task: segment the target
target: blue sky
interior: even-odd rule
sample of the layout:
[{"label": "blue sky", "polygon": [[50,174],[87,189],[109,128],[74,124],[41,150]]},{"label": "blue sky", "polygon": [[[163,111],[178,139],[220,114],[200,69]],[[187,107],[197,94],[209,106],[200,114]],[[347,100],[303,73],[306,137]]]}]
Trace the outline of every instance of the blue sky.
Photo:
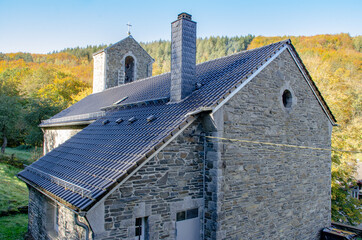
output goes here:
[{"label": "blue sky", "polygon": [[161,39],[170,40],[170,23],[177,19],[177,14],[184,11],[190,13],[198,24],[198,37],[217,36],[231,36],[252,34],[257,36],[300,35],[332,34],[344,32],[354,36],[362,34],[362,0],[300,0],[296,1],[272,0],[229,0],[182,0],[176,1],[136,0],[0,0],[0,52],[18,52],[45,53],[69,47],[115,43],[127,36],[127,21],[133,25],[131,32],[134,38],[140,42],[147,42]]}]

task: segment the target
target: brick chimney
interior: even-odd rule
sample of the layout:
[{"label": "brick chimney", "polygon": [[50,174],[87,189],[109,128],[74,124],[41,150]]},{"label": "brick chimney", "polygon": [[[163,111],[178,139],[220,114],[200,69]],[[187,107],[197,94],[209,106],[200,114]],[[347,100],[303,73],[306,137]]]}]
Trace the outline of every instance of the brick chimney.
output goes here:
[{"label": "brick chimney", "polygon": [[191,15],[186,13],[182,13],[178,15],[178,19],[171,23],[171,85],[170,98],[171,102],[179,101],[190,95],[195,88],[196,64],[196,22],[191,20]]}]

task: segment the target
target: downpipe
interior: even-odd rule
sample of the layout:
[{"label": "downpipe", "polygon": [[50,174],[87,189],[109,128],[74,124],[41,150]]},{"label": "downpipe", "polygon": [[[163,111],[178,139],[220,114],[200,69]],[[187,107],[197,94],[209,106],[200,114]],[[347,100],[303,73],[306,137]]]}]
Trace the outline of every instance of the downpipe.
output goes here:
[{"label": "downpipe", "polygon": [[79,222],[78,216],[75,212],[74,214],[74,217],[76,225],[77,225],[85,229],[86,233],[85,240],[89,240],[89,227],[85,224],[80,221]]}]

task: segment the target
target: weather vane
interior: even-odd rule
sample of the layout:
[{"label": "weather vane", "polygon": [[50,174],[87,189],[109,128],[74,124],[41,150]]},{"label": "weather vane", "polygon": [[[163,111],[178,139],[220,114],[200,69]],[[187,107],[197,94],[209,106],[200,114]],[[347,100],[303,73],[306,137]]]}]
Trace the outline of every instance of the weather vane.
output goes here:
[{"label": "weather vane", "polygon": [[133,26],[128,22],[128,24],[125,24],[128,26],[128,30],[127,34],[130,35],[131,35],[130,28],[131,27]]}]

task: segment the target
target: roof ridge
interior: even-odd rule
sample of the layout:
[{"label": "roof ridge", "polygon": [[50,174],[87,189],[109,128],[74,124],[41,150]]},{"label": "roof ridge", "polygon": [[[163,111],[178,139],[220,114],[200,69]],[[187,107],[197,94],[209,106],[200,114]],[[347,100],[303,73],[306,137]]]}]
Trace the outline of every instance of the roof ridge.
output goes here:
[{"label": "roof ridge", "polygon": [[[266,45],[264,46],[252,49],[249,49],[238,52],[225,56],[214,59],[209,60],[201,63],[196,64],[196,66],[202,65],[208,63],[218,60],[241,54],[252,51],[260,49],[271,45],[274,44],[282,43],[283,42],[290,43],[290,39],[286,39],[288,40],[284,40]],[[103,92],[113,89],[118,88],[120,88],[124,86],[147,80],[168,74],[172,73],[169,70],[168,72],[162,73],[158,75],[146,77],[132,82],[126,83],[116,86],[105,89]],[[95,94],[95,93],[93,93],[89,95]]]},{"label": "roof ridge", "polygon": [[253,51],[270,46],[271,45],[280,43],[284,42],[290,44],[291,42],[291,40],[289,39],[285,40],[284,40],[276,42],[263,46],[256,48],[243,50],[235,53],[217,58],[213,59],[200,63],[196,64],[196,66],[201,65],[206,63],[210,63],[210,62],[222,59],[237,55],[252,51]]}]

